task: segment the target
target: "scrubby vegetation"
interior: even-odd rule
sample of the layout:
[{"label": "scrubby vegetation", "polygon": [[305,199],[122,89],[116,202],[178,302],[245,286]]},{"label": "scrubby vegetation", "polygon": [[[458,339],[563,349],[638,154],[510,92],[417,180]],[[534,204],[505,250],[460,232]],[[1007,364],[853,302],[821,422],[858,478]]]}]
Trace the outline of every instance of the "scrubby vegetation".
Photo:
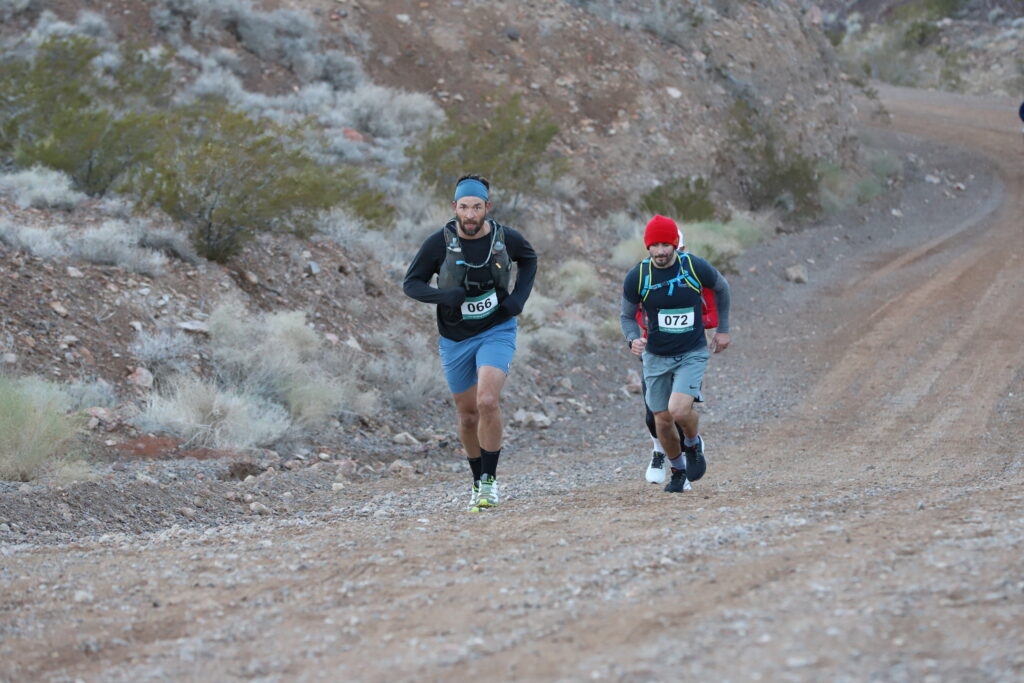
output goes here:
[{"label": "scrubby vegetation", "polygon": [[457,178],[469,169],[494,181],[496,193],[492,200],[494,214],[515,211],[522,196],[534,195],[565,172],[567,163],[553,154],[548,148],[559,129],[544,110],[529,116],[524,109],[520,97],[515,95],[496,106],[492,117],[486,120],[459,121],[453,118],[438,130],[431,131],[428,136],[410,149],[412,166],[426,184],[436,189],[439,196],[449,198]]},{"label": "scrubby vegetation", "polygon": [[29,481],[35,478],[48,467],[52,467],[74,435],[75,425],[73,419],[66,414],[70,401],[57,385],[35,378],[12,379],[0,373],[0,480]]},{"label": "scrubby vegetation", "polygon": [[738,182],[753,211],[773,207],[797,219],[809,219],[819,212],[819,181],[814,160],[803,154],[795,144],[787,140],[770,119],[744,99],[737,99],[731,108],[729,124],[730,152],[745,159],[745,164],[737,166]]}]

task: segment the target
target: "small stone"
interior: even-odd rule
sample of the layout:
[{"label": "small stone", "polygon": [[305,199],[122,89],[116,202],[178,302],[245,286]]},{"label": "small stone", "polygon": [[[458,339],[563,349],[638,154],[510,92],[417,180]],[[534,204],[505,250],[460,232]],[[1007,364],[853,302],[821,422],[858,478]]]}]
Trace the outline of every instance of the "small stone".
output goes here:
[{"label": "small stone", "polygon": [[325,452],[321,452],[317,454],[317,458],[321,461],[326,462],[331,460],[332,458],[330,454]]},{"label": "small stone", "polygon": [[67,275],[72,278],[78,279],[84,277],[84,273],[80,270],[72,266],[68,266],[66,269]]},{"label": "small stone", "polygon": [[209,327],[205,322],[193,320],[180,322],[176,326],[177,328],[187,332],[207,334],[209,333]]},{"label": "small stone", "polygon": [[181,515],[191,520],[195,519],[196,515],[196,510],[190,507],[183,507],[178,510]]},{"label": "small stone", "polygon": [[345,482],[332,482],[332,492],[339,492],[345,488]]},{"label": "small stone", "polygon": [[62,317],[67,317],[69,314],[69,312],[65,306],[61,302],[57,301],[54,301],[49,304],[51,309],[56,313]]},{"label": "small stone", "polygon": [[149,370],[142,366],[137,366],[128,378],[128,382],[141,388],[152,388],[154,380],[152,373]]},{"label": "small stone", "polygon": [[419,440],[407,432],[402,432],[397,434],[392,438],[393,442],[399,445],[411,446],[415,446],[420,444]]},{"label": "small stone", "polygon": [[252,502],[249,506],[250,511],[255,514],[260,515],[269,515],[271,512],[269,508],[265,505],[261,503],[257,502]]},{"label": "small stone", "polygon": [[403,459],[397,459],[389,465],[388,471],[393,475],[402,476],[409,476],[413,474],[415,470],[411,463]]},{"label": "small stone", "polygon": [[785,278],[787,281],[799,284],[803,284],[808,282],[808,275],[806,267],[802,264],[798,264],[786,268],[785,273]]}]

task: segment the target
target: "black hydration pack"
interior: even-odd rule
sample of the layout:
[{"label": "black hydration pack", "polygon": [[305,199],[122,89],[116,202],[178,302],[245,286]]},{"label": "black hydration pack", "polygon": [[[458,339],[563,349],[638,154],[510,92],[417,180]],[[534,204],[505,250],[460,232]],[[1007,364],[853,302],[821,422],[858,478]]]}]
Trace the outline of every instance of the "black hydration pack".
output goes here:
[{"label": "black hydration pack", "polygon": [[442,289],[459,286],[469,290],[470,286],[467,280],[470,270],[488,267],[490,272],[490,284],[486,280],[479,285],[481,290],[499,289],[508,292],[511,281],[511,263],[504,237],[504,227],[491,219],[487,219],[491,225],[491,244],[487,259],[483,262],[478,264],[467,263],[463,258],[462,248],[457,232],[456,222],[452,219],[444,228],[447,239],[445,260],[438,274],[438,287]]}]

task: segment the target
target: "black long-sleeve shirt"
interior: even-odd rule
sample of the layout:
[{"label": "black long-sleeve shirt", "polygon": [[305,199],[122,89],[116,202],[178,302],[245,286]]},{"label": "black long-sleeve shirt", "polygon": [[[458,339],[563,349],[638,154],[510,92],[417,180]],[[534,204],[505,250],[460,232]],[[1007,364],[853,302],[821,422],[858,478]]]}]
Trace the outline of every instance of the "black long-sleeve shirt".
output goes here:
[{"label": "black long-sleeve shirt", "polygon": [[[412,298],[425,303],[437,304],[437,319],[439,334],[454,341],[462,341],[510,319],[521,312],[531,292],[537,270],[537,257],[532,247],[522,234],[513,229],[503,226],[504,240],[509,257],[516,265],[515,283],[511,292],[497,290],[498,309],[486,317],[475,319],[464,319],[461,308],[469,293],[464,285],[438,289],[430,284],[433,276],[439,273],[445,260],[447,237],[444,228],[430,235],[424,242],[408,268],[403,284],[403,292]],[[489,234],[475,239],[460,239],[464,259],[471,263],[483,263],[489,258],[491,245]],[[483,282],[490,278],[489,268],[469,269],[467,278],[471,286],[477,282]],[[495,226],[489,221],[492,231]]]}]

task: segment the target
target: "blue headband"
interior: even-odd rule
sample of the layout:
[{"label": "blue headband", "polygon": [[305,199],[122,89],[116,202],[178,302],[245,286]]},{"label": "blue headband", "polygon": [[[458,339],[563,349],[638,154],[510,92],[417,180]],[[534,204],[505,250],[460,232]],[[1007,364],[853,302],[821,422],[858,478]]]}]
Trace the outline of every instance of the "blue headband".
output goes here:
[{"label": "blue headband", "polygon": [[485,202],[488,201],[488,192],[486,186],[478,180],[466,178],[457,184],[454,196],[454,202],[462,198],[468,196],[482,198]]}]

